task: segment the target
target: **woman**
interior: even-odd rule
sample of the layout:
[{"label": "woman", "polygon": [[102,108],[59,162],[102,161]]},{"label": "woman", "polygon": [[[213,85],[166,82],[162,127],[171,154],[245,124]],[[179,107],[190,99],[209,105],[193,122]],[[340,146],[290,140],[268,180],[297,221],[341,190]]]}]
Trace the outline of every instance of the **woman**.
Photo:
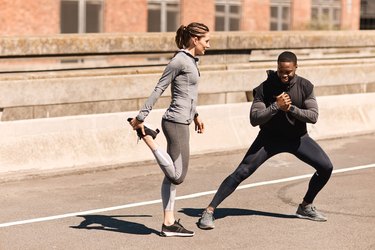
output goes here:
[{"label": "woman", "polygon": [[[198,60],[195,56],[204,55],[206,49],[210,48],[209,41],[209,30],[207,26],[201,23],[192,22],[187,26],[181,25],[176,33],[175,40],[176,44],[179,49],[166,67],[160,79],[155,88],[136,117],[128,120],[133,129],[137,131],[138,136],[142,139],[152,151],[161,169],[165,175],[164,179],[162,183],[161,191],[164,213],[164,220],[161,231],[161,236],[193,236],[195,233],[186,229],[174,218],[174,208],[176,193],[176,186],[183,182],[187,172],[188,168],[190,150],[189,149],[189,126],[193,120],[195,124],[195,130],[199,133],[204,133],[204,125],[196,110],[198,91],[198,81],[200,74],[197,65]],[[145,127],[143,123],[153,106],[170,83],[171,85],[171,102],[162,118],[162,129],[167,141],[167,152],[157,145],[154,140],[158,132]]]}]

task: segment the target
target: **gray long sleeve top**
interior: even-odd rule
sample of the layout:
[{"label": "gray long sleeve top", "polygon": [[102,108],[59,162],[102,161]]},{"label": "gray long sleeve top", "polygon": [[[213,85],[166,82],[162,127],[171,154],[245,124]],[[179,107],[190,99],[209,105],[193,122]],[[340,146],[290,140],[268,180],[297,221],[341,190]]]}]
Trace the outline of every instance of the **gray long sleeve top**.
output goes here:
[{"label": "gray long sleeve top", "polygon": [[163,116],[163,119],[183,124],[189,124],[193,121],[196,110],[198,94],[198,82],[200,74],[197,65],[197,58],[194,57],[186,51],[180,49],[167,65],[162,75],[153,91],[141,109],[136,118],[140,121],[144,121],[158,99],[169,85],[171,84],[171,102]]}]

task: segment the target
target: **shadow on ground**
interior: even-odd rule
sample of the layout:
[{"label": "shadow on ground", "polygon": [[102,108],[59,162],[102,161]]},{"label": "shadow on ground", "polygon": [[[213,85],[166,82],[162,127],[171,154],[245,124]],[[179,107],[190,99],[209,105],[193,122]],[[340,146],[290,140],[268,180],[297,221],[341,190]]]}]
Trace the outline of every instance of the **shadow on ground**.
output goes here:
[{"label": "shadow on ground", "polygon": [[[284,214],[269,212],[254,210],[247,209],[233,208],[216,208],[215,211],[214,215],[215,219],[220,219],[229,216],[264,216],[271,217],[288,219],[297,218],[295,214]],[[202,215],[203,209],[201,208],[184,208],[179,211],[180,212],[186,214],[187,216],[194,217],[199,217]]]},{"label": "shadow on ground", "polygon": [[78,229],[97,230],[101,230],[115,232],[131,234],[146,235],[151,234],[155,234],[159,235],[159,231],[149,228],[142,224],[134,222],[117,219],[118,218],[146,217],[153,217],[150,215],[115,215],[111,216],[103,215],[87,215],[83,216],[77,216],[85,219],[77,226],[70,226],[70,228]]}]

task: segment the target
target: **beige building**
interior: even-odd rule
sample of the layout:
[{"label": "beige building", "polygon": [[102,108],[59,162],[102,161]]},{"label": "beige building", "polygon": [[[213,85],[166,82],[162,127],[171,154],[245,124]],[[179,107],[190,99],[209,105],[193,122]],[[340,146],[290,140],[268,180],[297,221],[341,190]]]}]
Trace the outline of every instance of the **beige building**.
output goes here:
[{"label": "beige building", "polygon": [[[0,35],[5,36],[36,35],[46,35],[64,33],[130,32],[158,32],[175,31],[180,24],[186,24],[192,21],[204,22],[215,31],[251,31],[325,29],[358,30],[364,21],[367,29],[375,26],[375,24],[371,22],[374,18],[371,1],[365,0],[253,0],[114,0],[15,0],[0,0]],[[366,20],[360,17],[362,12],[365,16]]]}]

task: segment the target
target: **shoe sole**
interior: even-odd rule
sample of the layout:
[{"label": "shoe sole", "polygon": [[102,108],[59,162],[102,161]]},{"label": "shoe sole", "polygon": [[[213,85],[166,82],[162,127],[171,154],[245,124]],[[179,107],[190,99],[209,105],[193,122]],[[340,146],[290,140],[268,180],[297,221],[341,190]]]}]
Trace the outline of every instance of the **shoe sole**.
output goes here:
[{"label": "shoe sole", "polygon": [[204,225],[199,222],[197,224],[200,229],[206,230],[210,230],[215,228],[215,226],[214,225],[208,226],[210,225]]},{"label": "shoe sole", "polygon": [[[145,136],[149,135],[150,136],[154,139],[155,139],[160,132],[161,131],[157,128],[155,129],[149,128],[151,127],[145,124],[144,126],[145,134],[144,136],[139,129],[136,130],[137,134],[137,137],[138,135],[139,139],[141,139]],[[133,118],[128,118],[127,121],[130,122],[131,122]],[[148,134],[147,131],[147,130],[152,131],[152,134]]]},{"label": "shoe sole", "polygon": [[215,228],[214,226],[206,226],[198,225],[199,228],[205,230],[211,230]]},{"label": "shoe sole", "polygon": [[195,235],[194,233],[190,234],[183,233],[167,232],[160,232],[160,236],[165,237],[191,237]]},{"label": "shoe sole", "polygon": [[302,219],[306,219],[319,222],[324,222],[328,220],[326,219],[321,219],[313,218],[311,217],[298,214],[296,214],[297,217]]}]

